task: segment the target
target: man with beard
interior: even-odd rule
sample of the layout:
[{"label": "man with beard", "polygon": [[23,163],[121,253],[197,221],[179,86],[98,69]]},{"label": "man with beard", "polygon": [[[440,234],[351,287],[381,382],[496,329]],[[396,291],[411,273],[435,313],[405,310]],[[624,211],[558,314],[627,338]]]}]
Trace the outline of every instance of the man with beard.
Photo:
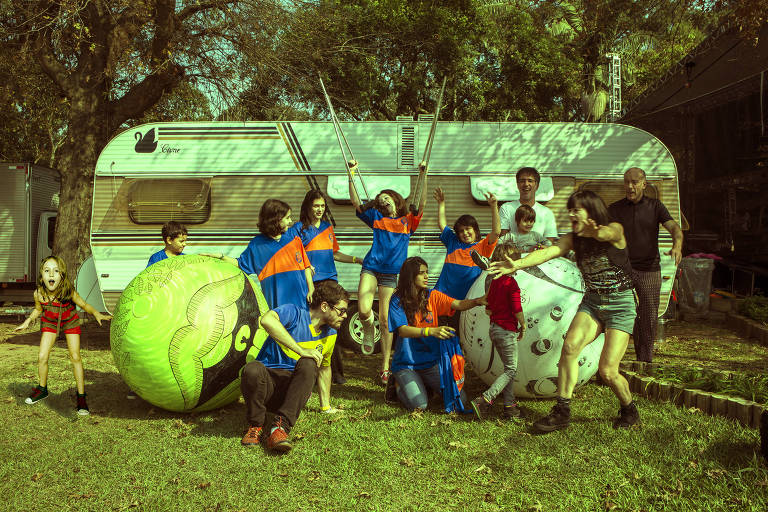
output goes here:
[{"label": "man with beard", "polygon": [[256,360],[249,363],[242,369],[241,388],[246,406],[246,414],[249,427],[241,442],[246,446],[260,445],[267,410],[274,413],[274,419],[269,430],[265,432],[267,449],[283,453],[293,448],[288,435],[306,404],[317,381],[321,408],[323,412],[338,412],[330,406],[331,360],[338,330],[347,314],[349,295],[335,280],[318,283],[313,293],[309,309],[295,304],[283,304],[267,312],[261,319],[261,325],[269,335]]}]

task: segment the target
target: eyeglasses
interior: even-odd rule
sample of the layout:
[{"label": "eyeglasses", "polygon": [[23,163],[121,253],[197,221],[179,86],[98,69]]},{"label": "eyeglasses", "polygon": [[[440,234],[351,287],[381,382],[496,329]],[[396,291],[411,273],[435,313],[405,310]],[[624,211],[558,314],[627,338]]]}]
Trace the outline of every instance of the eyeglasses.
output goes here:
[{"label": "eyeglasses", "polygon": [[346,316],[348,312],[348,309],[346,308],[338,308],[335,306],[331,305],[332,308],[336,311],[339,316]]}]

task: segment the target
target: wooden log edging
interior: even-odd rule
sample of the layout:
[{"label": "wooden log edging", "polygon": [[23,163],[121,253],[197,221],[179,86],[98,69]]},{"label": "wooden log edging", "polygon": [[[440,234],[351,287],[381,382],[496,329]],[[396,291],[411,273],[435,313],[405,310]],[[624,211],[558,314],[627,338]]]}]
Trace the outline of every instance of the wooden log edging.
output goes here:
[{"label": "wooden log edging", "polygon": [[652,400],[670,402],[688,409],[695,408],[708,415],[726,417],[738,422],[747,427],[759,428],[761,417],[764,411],[768,411],[768,407],[752,401],[741,398],[728,396],[696,389],[684,388],[679,384],[659,380],[652,377],[639,375],[636,371],[621,369],[620,373],[627,379],[631,391],[636,394]]},{"label": "wooden log edging", "polygon": [[728,312],[726,315],[726,327],[736,332],[741,337],[750,342],[756,342],[763,346],[768,346],[768,327],[759,322],[733,312]]}]

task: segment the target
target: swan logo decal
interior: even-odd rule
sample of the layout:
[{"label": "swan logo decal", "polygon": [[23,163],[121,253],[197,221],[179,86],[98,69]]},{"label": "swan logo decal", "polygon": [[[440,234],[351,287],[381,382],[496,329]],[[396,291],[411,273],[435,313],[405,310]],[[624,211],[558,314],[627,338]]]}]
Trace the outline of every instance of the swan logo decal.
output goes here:
[{"label": "swan logo decal", "polygon": [[155,136],[155,128],[153,128],[148,131],[142,136],[141,132],[136,132],[134,137],[136,138],[137,142],[135,146],[135,151],[138,153],[152,153],[157,147],[158,143]]}]

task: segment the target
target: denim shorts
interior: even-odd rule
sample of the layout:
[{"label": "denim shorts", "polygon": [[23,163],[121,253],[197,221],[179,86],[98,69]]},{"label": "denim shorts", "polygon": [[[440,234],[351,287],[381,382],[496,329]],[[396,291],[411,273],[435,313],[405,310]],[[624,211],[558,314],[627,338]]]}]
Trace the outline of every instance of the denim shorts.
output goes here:
[{"label": "denim shorts", "polygon": [[633,289],[603,294],[599,294],[595,292],[586,292],[578,308],[578,312],[583,312],[588,314],[607,329],[615,329],[632,334],[636,316],[636,303]]},{"label": "denim shorts", "polygon": [[361,269],[361,274],[364,273],[371,275],[375,277],[377,281],[377,285],[387,287],[393,288],[393,289],[397,287],[397,282],[398,274],[393,274],[381,273],[365,268]]}]

